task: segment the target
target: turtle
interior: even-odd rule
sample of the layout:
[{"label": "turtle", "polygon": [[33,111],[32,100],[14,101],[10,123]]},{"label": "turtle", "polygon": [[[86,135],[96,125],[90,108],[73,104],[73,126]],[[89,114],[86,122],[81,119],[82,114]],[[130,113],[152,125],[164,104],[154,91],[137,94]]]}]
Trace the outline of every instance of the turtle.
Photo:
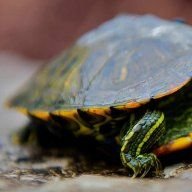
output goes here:
[{"label": "turtle", "polygon": [[[35,74],[25,86],[8,101],[9,106],[28,116],[30,120],[30,133],[38,126],[37,130],[45,129],[52,135],[60,137],[70,134],[76,139],[86,137],[108,146],[118,150],[119,159],[124,167],[132,173],[134,177],[145,176],[154,170],[159,171],[161,167],[159,156],[187,148],[192,146],[192,28],[186,24],[165,20],[152,15],[135,15],[123,14],[115,17],[81,36],[77,41],[58,56],[53,59]],[[49,144],[50,138],[43,135]]]}]

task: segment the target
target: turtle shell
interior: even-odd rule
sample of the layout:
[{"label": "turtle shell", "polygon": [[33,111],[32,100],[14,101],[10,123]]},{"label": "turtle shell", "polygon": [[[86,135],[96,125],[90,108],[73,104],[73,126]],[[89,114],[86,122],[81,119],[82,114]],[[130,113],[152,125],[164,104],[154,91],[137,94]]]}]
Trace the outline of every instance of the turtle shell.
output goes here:
[{"label": "turtle shell", "polygon": [[75,44],[70,48],[63,52],[60,56],[53,60],[36,74],[24,88],[14,98],[10,100],[10,105],[24,111],[35,111],[44,112],[63,111],[67,113],[74,110],[86,108],[91,109],[102,109],[111,106],[122,106],[125,108],[135,108],[148,102],[152,98],[160,98],[176,91],[190,81],[192,74],[192,28],[184,24],[163,20],[150,15],[142,16],[120,15],[87,33],[77,40]]}]

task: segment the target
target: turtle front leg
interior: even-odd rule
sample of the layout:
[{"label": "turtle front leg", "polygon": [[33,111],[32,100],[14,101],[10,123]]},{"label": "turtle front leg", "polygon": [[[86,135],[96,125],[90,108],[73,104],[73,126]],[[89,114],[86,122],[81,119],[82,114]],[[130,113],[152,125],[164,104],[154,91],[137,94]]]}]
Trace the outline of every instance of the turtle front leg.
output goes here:
[{"label": "turtle front leg", "polygon": [[120,155],[122,163],[126,168],[131,169],[134,173],[133,177],[135,177],[139,175],[143,177],[153,168],[154,168],[159,171],[160,167],[160,163],[155,154],[151,153],[147,153],[165,132],[165,127],[164,114],[161,112],[157,111],[154,111],[150,112],[146,112],[144,116],[133,126],[129,127],[127,127],[127,132],[122,135],[121,136],[121,150]]}]

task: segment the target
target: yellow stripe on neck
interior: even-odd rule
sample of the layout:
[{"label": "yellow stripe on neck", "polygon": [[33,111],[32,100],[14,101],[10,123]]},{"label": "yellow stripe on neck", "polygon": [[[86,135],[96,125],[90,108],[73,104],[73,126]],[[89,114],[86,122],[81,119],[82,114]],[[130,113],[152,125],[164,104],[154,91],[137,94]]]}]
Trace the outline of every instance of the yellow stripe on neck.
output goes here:
[{"label": "yellow stripe on neck", "polygon": [[152,134],[159,126],[164,120],[164,114],[162,113],[160,117],[157,121],[151,128],[147,133],[143,139],[143,140],[139,145],[136,151],[136,156],[140,154],[141,152],[141,150],[143,146],[149,139]]}]

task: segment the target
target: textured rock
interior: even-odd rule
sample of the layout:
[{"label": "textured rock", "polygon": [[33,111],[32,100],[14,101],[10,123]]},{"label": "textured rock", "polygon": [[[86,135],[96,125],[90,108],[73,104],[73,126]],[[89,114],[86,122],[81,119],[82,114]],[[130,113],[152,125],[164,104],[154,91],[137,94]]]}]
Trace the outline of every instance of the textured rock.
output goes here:
[{"label": "textured rock", "polygon": [[[84,175],[77,178],[64,180],[62,181],[56,182],[52,182],[39,188],[38,189],[39,192],[50,192],[54,190],[60,192],[64,191],[73,192],[79,191],[88,192],[90,191],[95,192],[103,191],[107,192],[111,192],[116,191],[114,192],[135,191],[162,192],[162,191],[166,192],[171,191],[177,192],[181,191],[181,187],[183,192],[186,192],[191,191],[191,187],[192,187],[191,181],[187,180],[180,180],[176,179],[168,180],[162,180],[158,179],[154,180],[150,179],[132,179],[125,177],[118,178],[110,177],[97,176],[89,175]],[[27,189],[23,189],[24,192]]]}]

